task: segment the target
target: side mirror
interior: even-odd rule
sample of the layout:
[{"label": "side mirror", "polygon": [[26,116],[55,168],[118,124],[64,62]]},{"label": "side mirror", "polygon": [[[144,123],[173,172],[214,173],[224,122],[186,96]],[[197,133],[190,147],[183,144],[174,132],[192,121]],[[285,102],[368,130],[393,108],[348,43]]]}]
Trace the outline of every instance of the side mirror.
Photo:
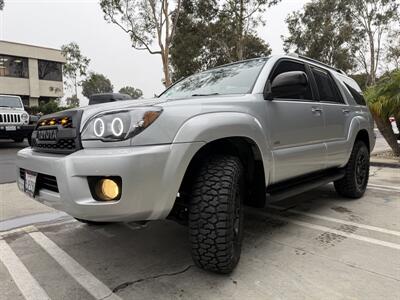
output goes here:
[{"label": "side mirror", "polygon": [[289,98],[293,95],[298,95],[306,92],[308,84],[308,78],[306,73],[301,71],[290,71],[288,72],[282,73],[275,77],[272,83],[267,82],[266,87],[267,87],[269,84],[270,88],[266,88],[266,90],[264,94],[264,99],[271,100],[276,97],[279,98]]}]

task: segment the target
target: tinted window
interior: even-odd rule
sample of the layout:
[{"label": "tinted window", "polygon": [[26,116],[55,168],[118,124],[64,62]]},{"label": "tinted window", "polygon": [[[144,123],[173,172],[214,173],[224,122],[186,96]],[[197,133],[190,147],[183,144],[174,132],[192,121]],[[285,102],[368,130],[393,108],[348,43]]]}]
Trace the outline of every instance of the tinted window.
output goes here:
[{"label": "tinted window", "polygon": [[0,55],[0,76],[9,77],[28,78],[28,59],[19,57],[4,55]]},{"label": "tinted window", "polygon": [[325,71],[321,69],[313,68],[312,69],[313,73],[317,86],[319,94],[320,100],[320,101],[335,102],[343,103],[343,100],[338,91],[336,86],[328,72]]},{"label": "tinted window", "polygon": [[346,87],[347,87],[354,99],[357,104],[365,106],[366,104],[366,102],[361,92],[359,92],[346,83],[344,83]]},{"label": "tinted window", "polygon": [[62,64],[58,62],[55,62],[43,60],[39,60],[38,63],[39,79],[44,80],[58,81],[62,81]]},{"label": "tinted window", "polygon": [[177,83],[160,95],[161,98],[175,99],[218,94],[245,94],[251,92],[261,70],[267,60],[268,59],[256,59],[233,64],[224,66],[193,75]]},{"label": "tinted window", "polygon": [[[283,73],[294,71],[301,71],[306,73],[306,69],[304,64],[291,61],[282,61],[280,62],[279,62],[272,75],[270,79],[272,83],[276,76]],[[290,93],[285,93],[286,95],[290,94],[290,97],[286,96],[285,97],[281,97],[277,95],[273,95],[273,98],[295,99],[306,100],[311,100],[313,99],[310,85],[308,84],[307,88],[305,90],[303,89],[295,90],[291,90]]]}]

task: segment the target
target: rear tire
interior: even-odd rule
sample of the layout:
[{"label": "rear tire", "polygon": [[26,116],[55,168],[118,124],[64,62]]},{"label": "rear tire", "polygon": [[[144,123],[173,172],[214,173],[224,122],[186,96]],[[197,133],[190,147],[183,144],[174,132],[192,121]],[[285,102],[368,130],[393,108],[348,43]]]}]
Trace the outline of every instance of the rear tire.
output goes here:
[{"label": "rear tire", "polygon": [[369,178],[370,154],[367,146],[362,140],[357,140],[354,145],[349,161],[345,168],[345,176],[341,179],[334,182],[335,189],[339,195],[350,198],[359,198],[363,196],[366,190]]},{"label": "rear tire", "polygon": [[214,155],[205,160],[194,175],[194,181],[191,187],[189,209],[189,227],[192,257],[197,266],[206,270],[224,274],[229,273],[235,268],[239,260],[241,252],[241,246],[243,235],[243,222],[242,195],[244,194],[243,185],[243,167],[240,161],[237,157],[232,156]]}]

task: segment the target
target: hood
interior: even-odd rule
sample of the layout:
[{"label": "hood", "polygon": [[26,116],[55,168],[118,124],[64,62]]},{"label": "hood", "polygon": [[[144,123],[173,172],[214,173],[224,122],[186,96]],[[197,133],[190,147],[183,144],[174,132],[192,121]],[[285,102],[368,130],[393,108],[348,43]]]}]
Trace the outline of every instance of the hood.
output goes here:
[{"label": "hood", "polygon": [[20,108],[16,108],[4,107],[0,107],[0,113],[16,113],[21,114],[25,112],[24,109]]}]

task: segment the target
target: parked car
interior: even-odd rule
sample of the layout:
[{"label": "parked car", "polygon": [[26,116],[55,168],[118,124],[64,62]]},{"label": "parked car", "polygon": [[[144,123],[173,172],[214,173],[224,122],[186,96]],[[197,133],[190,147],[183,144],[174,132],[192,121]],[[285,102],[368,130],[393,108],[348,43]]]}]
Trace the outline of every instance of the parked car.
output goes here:
[{"label": "parked car", "polygon": [[24,109],[23,103],[20,97],[16,96],[6,95],[0,95],[0,139],[11,139],[18,143],[22,142],[26,137],[30,143],[32,133],[34,129],[34,125],[30,124],[30,116]]},{"label": "parked car", "polygon": [[40,202],[66,212],[81,221],[89,223],[104,222],[144,221],[169,218],[188,224],[192,258],[199,267],[219,273],[230,273],[239,262],[243,233],[243,205],[262,207],[267,203],[289,197],[333,181],[336,190],[342,197],[361,198],[368,184],[370,153],[374,146],[373,120],[356,82],[339,70],[308,58],[296,56],[272,56],[233,63],[193,75],[172,85],[156,99],[108,103],[69,110],[42,117],[33,135],[32,147],[19,151],[17,160],[19,189]]},{"label": "parked car", "polygon": [[127,95],[128,94],[114,93],[102,93],[100,94],[95,94],[89,97],[89,105],[99,104],[103,103],[119,101],[128,100],[132,99],[131,96]]}]

